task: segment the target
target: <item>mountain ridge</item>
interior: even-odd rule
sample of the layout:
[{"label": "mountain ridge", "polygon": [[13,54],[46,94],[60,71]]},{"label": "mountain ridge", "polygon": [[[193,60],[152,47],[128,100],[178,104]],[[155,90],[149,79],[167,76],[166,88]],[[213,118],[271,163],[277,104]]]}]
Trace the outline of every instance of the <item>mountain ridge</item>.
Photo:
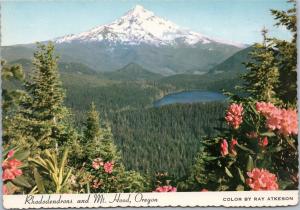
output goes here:
[{"label": "mountain ridge", "polygon": [[138,80],[156,80],[162,78],[163,76],[159,74],[155,73],[152,72],[133,62],[131,62],[122,68],[118,70],[104,73],[104,76],[108,78],[108,79],[117,80],[127,80],[131,81]]}]

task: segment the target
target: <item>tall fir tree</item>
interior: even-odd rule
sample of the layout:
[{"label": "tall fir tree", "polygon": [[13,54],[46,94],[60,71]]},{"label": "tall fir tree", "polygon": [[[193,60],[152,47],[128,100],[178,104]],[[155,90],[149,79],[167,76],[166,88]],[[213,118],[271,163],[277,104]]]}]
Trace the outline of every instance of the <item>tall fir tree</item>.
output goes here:
[{"label": "tall fir tree", "polygon": [[84,136],[81,142],[82,145],[86,145],[85,150],[88,155],[87,159],[92,160],[93,158],[100,157],[105,161],[109,161],[112,160],[117,161],[120,159],[120,155],[117,151],[116,145],[114,143],[112,134],[109,126],[102,122],[101,124],[99,114],[94,103],[92,103],[90,109],[87,114],[87,117],[85,125]]},{"label": "tall fir tree", "polygon": [[57,64],[58,57],[54,53],[54,45],[50,42],[48,45],[40,44],[37,45],[38,50],[34,54],[33,62],[34,68],[30,78],[25,87],[31,99],[22,105],[27,109],[23,114],[28,119],[28,131],[34,138],[39,149],[54,148],[58,149],[58,148],[66,143],[69,139],[74,137],[73,133],[69,132],[74,132],[66,120],[69,115],[69,111],[64,105],[65,91],[63,90],[58,71]]},{"label": "tall fir tree", "polygon": [[263,42],[260,44],[258,43],[254,45],[254,50],[250,54],[251,58],[250,62],[246,63],[245,65],[248,71],[243,77],[244,81],[243,90],[256,100],[261,101],[266,101],[276,103],[279,101],[275,91],[278,87],[279,79],[279,71],[277,65],[277,60],[275,56],[274,51],[272,47],[272,44],[267,37],[267,31],[264,27],[262,31]]},{"label": "tall fir tree", "polygon": [[290,0],[289,2],[294,6],[286,11],[271,10],[274,17],[278,22],[275,24],[278,26],[282,26],[291,32],[292,37],[291,41],[276,39],[278,38],[272,38],[272,42],[274,46],[276,59],[278,60],[279,74],[280,72],[279,81],[279,85],[276,91],[282,101],[290,106],[296,106],[297,100],[297,39],[297,27],[296,4],[296,0]]}]

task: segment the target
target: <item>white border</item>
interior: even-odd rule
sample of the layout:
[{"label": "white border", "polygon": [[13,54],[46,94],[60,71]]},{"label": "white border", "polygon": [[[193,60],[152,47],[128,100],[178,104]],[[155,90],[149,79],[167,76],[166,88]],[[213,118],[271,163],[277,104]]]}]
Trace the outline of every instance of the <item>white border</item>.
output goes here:
[{"label": "white border", "polygon": [[110,193],[88,194],[49,194],[27,195],[3,195],[3,204],[6,209],[51,208],[76,208],[119,207],[195,207],[212,206],[235,207],[264,207],[287,206],[298,205],[298,190],[294,190],[290,191],[235,191],[213,192],[180,192],[158,193]]}]

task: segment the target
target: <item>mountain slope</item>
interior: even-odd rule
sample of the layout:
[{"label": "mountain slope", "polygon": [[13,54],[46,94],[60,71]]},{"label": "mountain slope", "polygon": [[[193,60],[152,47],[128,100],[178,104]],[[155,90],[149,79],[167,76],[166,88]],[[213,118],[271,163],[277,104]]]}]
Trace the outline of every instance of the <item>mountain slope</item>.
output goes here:
[{"label": "mountain slope", "polygon": [[[58,65],[58,70],[62,73],[82,74],[95,75],[97,72],[93,69],[92,69],[85,65],[80,63],[69,63],[59,62]],[[20,64],[24,70],[25,73],[29,73],[32,70],[33,66],[32,61],[28,59],[22,58],[20,59],[14,60],[9,62],[10,65],[16,64]]]},{"label": "mountain slope", "polygon": [[109,79],[114,80],[126,80],[130,81],[137,80],[156,80],[161,78],[163,76],[162,75],[155,73],[152,72],[145,69],[141,66],[137,64],[133,63],[131,63],[120,69],[116,71],[104,73],[104,76]]},{"label": "mountain slope", "polygon": [[216,74],[226,72],[241,72],[239,73],[246,71],[246,69],[243,63],[247,62],[248,61],[250,57],[249,54],[253,49],[253,47],[251,46],[238,52],[233,55],[227,59],[225,61],[214,67],[210,70],[210,73]]}]

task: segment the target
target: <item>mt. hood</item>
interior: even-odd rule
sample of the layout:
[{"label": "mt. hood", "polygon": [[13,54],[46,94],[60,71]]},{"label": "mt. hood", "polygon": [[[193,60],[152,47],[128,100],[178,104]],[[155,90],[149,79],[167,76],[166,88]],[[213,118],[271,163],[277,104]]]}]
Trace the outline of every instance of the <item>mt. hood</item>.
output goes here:
[{"label": "mt. hood", "polygon": [[193,45],[197,43],[208,44],[206,43],[218,42],[224,44],[232,45],[243,48],[243,45],[213,40],[199,33],[184,29],[169,21],[154,15],[154,13],[145,9],[141,6],[137,5],[123,16],[110,24],[102,25],[85,32],[75,35],[73,34],[58,38],[54,40],[57,43],[84,42],[100,42],[105,41],[116,44],[138,45],[142,43],[148,44],[152,44],[157,46],[162,45],[169,45],[181,43],[189,45]]}]

